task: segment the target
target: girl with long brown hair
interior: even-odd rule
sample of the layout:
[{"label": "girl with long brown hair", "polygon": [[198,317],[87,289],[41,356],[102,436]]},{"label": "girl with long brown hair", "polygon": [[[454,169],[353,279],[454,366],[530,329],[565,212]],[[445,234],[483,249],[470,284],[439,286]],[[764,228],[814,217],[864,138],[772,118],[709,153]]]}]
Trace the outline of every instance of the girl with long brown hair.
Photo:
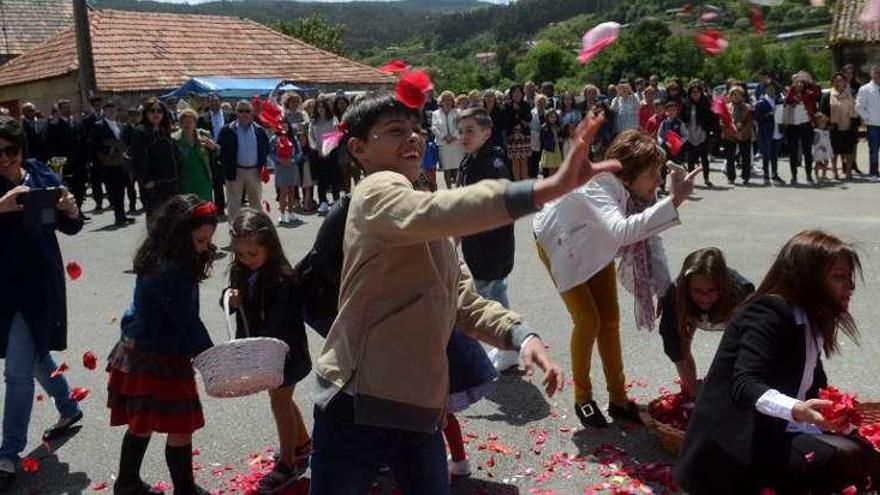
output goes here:
[{"label": "girl with long brown hair", "polygon": [[695,398],[699,391],[696,365],[691,350],[691,344],[697,329],[712,331],[723,331],[729,318],[735,309],[754,289],[754,285],[737,272],[727,266],[723,253],[718,248],[710,247],[691,252],[685,259],[680,272],[675,282],[666,293],[662,302],[663,310],[659,327],[664,346],[664,352],[676,366],[683,391],[690,397]]},{"label": "girl with long brown hair", "polygon": [[839,351],[841,333],[857,341],[857,327],[849,311],[849,305],[862,265],[852,246],[822,231],[808,230],[798,234],[785,244],[757,291],[734,316],[727,327],[691,417],[678,465],[677,480],[683,489],[692,494],[756,493],[767,488],[783,493],[830,493],[880,477],[880,457],[870,446],[841,430],[843,426],[827,420],[821,411],[832,402],[817,399],[818,391],[828,385],[820,354],[830,356]]}]

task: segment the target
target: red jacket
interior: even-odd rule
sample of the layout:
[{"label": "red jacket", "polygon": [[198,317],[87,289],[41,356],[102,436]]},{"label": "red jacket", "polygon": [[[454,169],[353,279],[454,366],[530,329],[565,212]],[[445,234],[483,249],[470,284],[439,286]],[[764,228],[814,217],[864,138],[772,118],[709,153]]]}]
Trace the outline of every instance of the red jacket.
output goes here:
[{"label": "red jacket", "polygon": [[656,136],[657,131],[660,125],[665,118],[665,117],[658,114],[653,114],[647,121],[643,129],[646,133],[652,136]]},{"label": "red jacket", "polygon": [[793,86],[789,87],[786,93],[785,99],[785,103],[795,105],[802,102],[811,120],[817,111],[819,101],[821,100],[822,94],[821,89],[818,85],[808,83],[800,94],[797,94]]},{"label": "red jacket", "polygon": [[649,119],[655,114],[653,102],[645,102],[643,101],[640,105],[638,112],[638,116],[639,124],[640,128],[647,131],[647,127]]}]

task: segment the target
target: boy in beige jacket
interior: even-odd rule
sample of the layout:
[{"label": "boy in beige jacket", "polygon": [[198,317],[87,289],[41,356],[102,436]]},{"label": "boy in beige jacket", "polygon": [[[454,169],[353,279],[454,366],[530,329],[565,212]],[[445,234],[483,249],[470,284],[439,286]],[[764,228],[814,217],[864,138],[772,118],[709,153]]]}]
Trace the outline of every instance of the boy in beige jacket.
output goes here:
[{"label": "boy in beige jacket", "polygon": [[602,120],[592,118],[579,128],[576,144],[555,176],[545,180],[516,182],[489,180],[457,189],[431,193],[415,190],[425,144],[419,129],[420,113],[387,95],[367,97],[349,108],[343,119],[345,136],[342,142],[369,175],[353,191],[347,218],[338,314],[315,366],[318,380],[313,441],[311,494],[365,494],[382,465],[389,465],[404,493],[449,494],[446,454],[441,431],[449,388],[445,348],[454,326],[482,341],[503,349],[518,349],[529,374],[535,366],[543,371],[545,390],[550,396],[563,386],[561,369],[548,358],[542,341],[517,314],[478,296],[466,267],[460,263],[452,239],[504,226],[586,182],[595,173],[620,167],[615,163],[589,164],[586,151]]}]

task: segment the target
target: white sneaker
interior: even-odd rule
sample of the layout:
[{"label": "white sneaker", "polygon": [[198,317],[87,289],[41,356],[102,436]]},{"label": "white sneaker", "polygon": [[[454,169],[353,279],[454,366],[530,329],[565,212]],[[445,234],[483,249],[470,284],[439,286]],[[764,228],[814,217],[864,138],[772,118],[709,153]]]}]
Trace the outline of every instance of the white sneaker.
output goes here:
[{"label": "white sneaker", "polygon": [[496,370],[500,373],[518,366],[519,362],[519,353],[515,351],[506,351],[495,348],[492,348],[488,353],[489,358]]},{"label": "white sneaker", "polygon": [[279,216],[278,220],[278,224],[281,225],[282,225],[288,222],[287,214],[286,212],[282,212]]},{"label": "white sneaker", "polygon": [[468,459],[466,458],[460,461],[455,461],[449,460],[449,468],[451,476],[468,476],[472,473],[471,466]]},{"label": "white sneaker", "polygon": [[327,202],[321,202],[318,208],[317,214],[322,215],[327,215],[327,212],[328,214],[330,208]]}]

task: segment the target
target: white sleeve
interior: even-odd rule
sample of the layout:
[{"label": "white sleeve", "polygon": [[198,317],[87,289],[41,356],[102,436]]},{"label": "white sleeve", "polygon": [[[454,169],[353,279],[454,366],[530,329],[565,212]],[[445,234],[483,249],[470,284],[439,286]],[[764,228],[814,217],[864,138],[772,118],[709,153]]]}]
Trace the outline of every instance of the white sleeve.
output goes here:
[{"label": "white sleeve", "polygon": [[609,188],[617,187],[609,181],[620,181],[615,177],[603,177],[598,180],[600,187],[591,187],[587,196],[590,203],[598,212],[602,222],[610,234],[614,236],[623,247],[651,237],[671,227],[680,223],[678,212],[671,197],[667,197],[641,212],[627,217],[625,211]]},{"label": "white sleeve", "polygon": [[757,401],[755,405],[757,411],[763,414],[790,422],[795,422],[792,416],[792,412],[793,408],[799,401],[780,392],[775,389],[770,389],[761,396]]},{"label": "white sleeve", "polygon": [[446,136],[445,130],[441,124],[440,119],[441,118],[439,114],[440,110],[439,109],[432,112],[432,131],[439,145]]}]

